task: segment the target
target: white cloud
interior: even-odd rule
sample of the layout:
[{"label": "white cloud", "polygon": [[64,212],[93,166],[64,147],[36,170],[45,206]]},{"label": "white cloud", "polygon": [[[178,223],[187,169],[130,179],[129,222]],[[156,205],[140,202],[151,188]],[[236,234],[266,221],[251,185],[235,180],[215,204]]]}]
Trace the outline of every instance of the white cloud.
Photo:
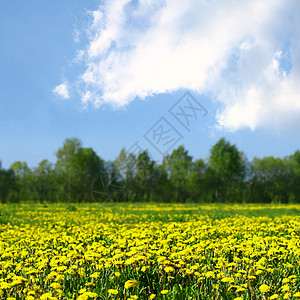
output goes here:
[{"label": "white cloud", "polygon": [[81,33],[76,27],[73,32],[73,39],[75,43],[80,43],[80,35]]},{"label": "white cloud", "polygon": [[137,97],[142,99],[155,94],[175,91],[181,88],[191,89],[200,93],[209,93],[215,101],[219,101],[223,108],[216,117],[219,124],[234,131],[244,126],[254,129],[260,126],[276,127],[289,126],[298,120],[300,111],[299,102],[300,91],[297,83],[300,79],[300,46],[299,21],[300,2],[296,0],[227,0],[204,1],[190,0],[142,0],[136,3],[128,0],[112,0],[104,2],[98,10],[92,12],[92,22],[89,29],[90,42],[86,50],[80,52],[80,57],[87,67],[81,77],[83,83],[82,100],[84,104],[93,103],[96,107],[108,102],[116,107],[125,106]]},{"label": "white cloud", "polygon": [[64,99],[68,99],[69,97],[69,91],[68,86],[66,82],[63,83],[57,86],[53,89],[53,92],[59,96]]}]

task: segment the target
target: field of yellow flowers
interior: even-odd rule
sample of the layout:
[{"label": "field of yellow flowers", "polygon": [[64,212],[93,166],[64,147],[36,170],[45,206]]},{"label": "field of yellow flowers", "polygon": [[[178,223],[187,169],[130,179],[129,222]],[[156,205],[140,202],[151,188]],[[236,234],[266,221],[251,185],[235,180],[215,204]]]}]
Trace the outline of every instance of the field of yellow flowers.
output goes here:
[{"label": "field of yellow flowers", "polygon": [[118,204],[105,205],[91,204],[17,204],[0,204],[0,299],[79,299],[236,299],[300,299],[300,205],[247,205],[151,204]]}]

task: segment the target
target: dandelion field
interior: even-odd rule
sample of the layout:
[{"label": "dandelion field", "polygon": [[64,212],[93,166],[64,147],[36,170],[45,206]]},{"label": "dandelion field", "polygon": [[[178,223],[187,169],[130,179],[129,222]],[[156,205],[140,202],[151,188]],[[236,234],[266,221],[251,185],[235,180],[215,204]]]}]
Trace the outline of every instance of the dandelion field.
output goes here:
[{"label": "dandelion field", "polygon": [[7,299],[190,299],[300,299],[300,205],[211,205],[189,204],[117,204],[17,204],[0,204],[0,299]]}]

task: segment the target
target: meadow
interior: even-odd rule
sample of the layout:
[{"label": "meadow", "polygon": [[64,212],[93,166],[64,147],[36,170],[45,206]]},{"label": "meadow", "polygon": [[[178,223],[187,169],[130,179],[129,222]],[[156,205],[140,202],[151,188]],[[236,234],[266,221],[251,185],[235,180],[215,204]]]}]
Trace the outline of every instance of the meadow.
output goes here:
[{"label": "meadow", "polygon": [[137,203],[101,204],[0,204],[0,299],[53,299],[229,299],[300,299],[300,205],[249,204],[245,205],[226,204],[222,205]]}]

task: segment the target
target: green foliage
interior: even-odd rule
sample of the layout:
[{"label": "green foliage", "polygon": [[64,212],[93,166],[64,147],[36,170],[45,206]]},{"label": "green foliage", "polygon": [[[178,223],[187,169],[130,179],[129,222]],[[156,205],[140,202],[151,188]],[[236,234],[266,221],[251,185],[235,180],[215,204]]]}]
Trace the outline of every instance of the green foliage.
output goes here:
[{"label": "green foliage", "polygon": [[213,181],[212,185],[214,188],[213,195],[212,199],[216,201],[223,202],[227,202],[229,199],[237,201],[239,197],[239,192],[241,189],[240,185],[242,184],[245,176],[246,165],[241,152],[239,152],[236,146],[232,145],[223,138],[221,138],[211,150],[209,161],[210,175],[209,180]]},{"label": "green foliage", "polygon": [[183,146],[178,147],[180,148],[174,150],[171,155],[167,155],[163,161],[163,165],[167,172],[170,184],[170,188],[173,193],[172,198],[177,202],[185,202],[189,197],[190,190],[189,189],[188,178],[191,173],[192,169],[192,157],[189,155],[187,150],[185,150]]},{"label": "green foliage", "polygon": [[1,203],[10,202],[30,201],[39,202],[101,202],[173,202],[226,203],[230,202],[239,203],[300,203],[300,150],[296,151],[293,155],[283,158],[266,157],[261,159],[255,158],[249,163],[243,152],[239,151],[237,147],[222,138],[211,148],[210,155],[207,160],[199,159],[195,160],[182,145],[165,157],[161,164],[153,161],[147,151],[135,155],[122,149],[117,159],[111,162],[104,162],[92,148],[83,148],[80,140],[76,138],[70,138],[65,140],[62,146],[56,153],[57,160],[54,165],[45,159],[35,168],[29,168],[26,162],[18,161],[12,164],[9,170],[2,169],[0,162],[0,199]]},{"label": "green foliage", "polygon": [[12,169],[6,170],[2,169],[1,166],[1,160],[0,163],[0,202],[4,203],[8,201],[15,202],[16,200],[17,186],[17,182],[15,174],[13,170]]}]

